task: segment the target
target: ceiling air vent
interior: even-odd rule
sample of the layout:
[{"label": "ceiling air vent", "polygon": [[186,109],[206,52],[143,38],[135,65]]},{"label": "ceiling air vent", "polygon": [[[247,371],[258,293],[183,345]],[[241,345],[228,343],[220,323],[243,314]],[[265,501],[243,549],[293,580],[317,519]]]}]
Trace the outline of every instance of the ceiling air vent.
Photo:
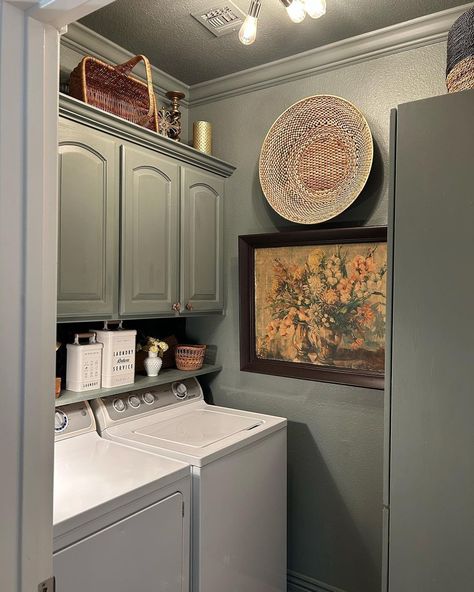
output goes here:
[{"label": "ceiling air vent", "polygon": [[190,14],[194,18],[217,37],[232,33],[238,29],[245,18],[245,14],[232,2],[228,1],[216,6]]}]

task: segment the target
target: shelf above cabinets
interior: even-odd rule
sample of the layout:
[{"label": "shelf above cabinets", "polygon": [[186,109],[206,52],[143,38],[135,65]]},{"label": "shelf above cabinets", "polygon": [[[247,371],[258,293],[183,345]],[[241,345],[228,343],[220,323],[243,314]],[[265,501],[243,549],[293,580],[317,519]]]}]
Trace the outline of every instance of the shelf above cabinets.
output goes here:
[{"label": "shelf above cabinets", "polygon": [[213,156],[205,154],[183,143],[175,141],[116,116],[86,104],[81,101],[60,93],[59,98],[59,112],[60,116],[95,129],[120,139],[142,146],[186,164],[196,167],[225,178],[231,176],[235,170],[235,166]]},{"label": "shelf above cabinets", "polygon": [[63,390],[60,397],[56,401],[56,407],[67,405],[74,403],[131,392],[177,381],[182,381],[188,378],[219,372],[223,367],[218,364],[204,364],[201,369],[193,371],[183,371],[176,369],[170,369],[162,370],[157,377],[152,377],[137,375],[133,384],[118,387],[82,392],[78,392]]}]

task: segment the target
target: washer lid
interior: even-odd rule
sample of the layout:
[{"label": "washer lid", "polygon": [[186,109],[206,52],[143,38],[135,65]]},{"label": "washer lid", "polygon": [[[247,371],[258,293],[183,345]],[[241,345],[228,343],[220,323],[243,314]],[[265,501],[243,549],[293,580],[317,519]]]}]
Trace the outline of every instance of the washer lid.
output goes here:
[{"label": "washer lid", "polygon": [[217,412],[205,409],[197,409],[170,419],[148,424],[133,431],[138,436],[144,436],[196,448],[205,447],[240,432],[250,430],[262,424],[262,420],[254,418]]}]

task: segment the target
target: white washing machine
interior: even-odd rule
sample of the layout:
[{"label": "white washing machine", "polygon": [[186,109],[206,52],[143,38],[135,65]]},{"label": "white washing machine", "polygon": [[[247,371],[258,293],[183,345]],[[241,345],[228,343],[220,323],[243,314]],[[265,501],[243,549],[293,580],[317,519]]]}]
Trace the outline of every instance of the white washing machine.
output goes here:
[{"label": "white washing machine", "polygon": [[192,465],[192,571],[193,592],[281,592],[286,591],[287,444],[286,419],[207,405],[198,381],[194,378],[141,392],[95,400],[93,406],[100,434],[105,438],[158,454],[164,454]]},{"label": "white washing machine", "polygon": [[148,453],[102,439],[97,433],[93,414],[88,403],[84,402],[56,409],[55,418],[54,529],[53,566],[57,592],[189,592],[189,576],[191,485],[190,467],[184,463]]}]

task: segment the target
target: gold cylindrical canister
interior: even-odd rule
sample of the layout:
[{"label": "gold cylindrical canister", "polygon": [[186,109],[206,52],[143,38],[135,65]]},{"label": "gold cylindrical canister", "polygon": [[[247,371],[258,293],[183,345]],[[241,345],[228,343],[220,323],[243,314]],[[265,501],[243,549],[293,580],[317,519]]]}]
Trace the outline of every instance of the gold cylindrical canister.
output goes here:
[{"label": "gold cylindrical canister", "polygon": [[206,121],[195,121],[193,124],[193,147],[198,150],[204,153],[208,154],[212,154],[212,126],[210,122]]}]

